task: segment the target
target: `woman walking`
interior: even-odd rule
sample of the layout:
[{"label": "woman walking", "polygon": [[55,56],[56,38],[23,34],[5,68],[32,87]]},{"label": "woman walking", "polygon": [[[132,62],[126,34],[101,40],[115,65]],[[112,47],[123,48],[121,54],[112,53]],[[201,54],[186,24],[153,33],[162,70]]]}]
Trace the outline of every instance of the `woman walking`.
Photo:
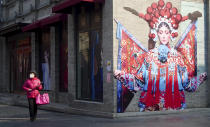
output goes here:
[{"label": "woman walking", "polygon": [[26,80],[23,86],[23,89],[27,92],[27,96],[29,104],[29,107],[30,119],[32,123],[36,118],[37,114],[37,109],[36,98],[39,93],[39,90],[42,90],[42,86],[40,81],[37,77],[37,75],[36,71],[30,71],[29,75],[29,79]]}]

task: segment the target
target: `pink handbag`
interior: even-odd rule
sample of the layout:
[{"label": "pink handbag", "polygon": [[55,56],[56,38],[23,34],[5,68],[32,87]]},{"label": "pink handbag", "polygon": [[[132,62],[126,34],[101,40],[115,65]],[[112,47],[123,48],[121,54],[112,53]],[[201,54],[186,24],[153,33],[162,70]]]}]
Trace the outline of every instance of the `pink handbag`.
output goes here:
[{"label": "pink handbag", "polygon": [[38,94],[36,98],[36,104],[39,105],[49,104],[50,100],[49,102],[49,97],[48,93],[43,93],[45,94]]}]

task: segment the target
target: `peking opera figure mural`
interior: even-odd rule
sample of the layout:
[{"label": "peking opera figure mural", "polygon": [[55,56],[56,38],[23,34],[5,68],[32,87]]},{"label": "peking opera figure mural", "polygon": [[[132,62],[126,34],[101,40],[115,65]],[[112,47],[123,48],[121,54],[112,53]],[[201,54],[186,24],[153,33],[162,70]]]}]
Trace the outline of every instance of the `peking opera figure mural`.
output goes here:
[{"label": "peking opera figure mural", "polygon": [[[146,111],[177,110],[181,110],[186,108],[185,97],[184,91],[193,92],[206,80],[207,76],[205,72],[197,76],[197,58],[196,54],[197,50],[196,37],[196,26],[197,18],[202,17],[201,13],[197,11],[190,13],[186,16],[183,16],[179,13],[177,8],[173,7],[172,3],[170,2],[165,3],[164,0],[160,0],[156,3],[152,3],[152,5],[147,8],[147,14],[138,13],[136,10],[125,6],[124,9],[139,17],[147,22],[150,28],[149,39],[151,41],[157,42],[159,40],[160,44],[154,48],[149,50],[145,49],[118,21],[117,37],[119,41],[118,63],[117,68],[114,73],[114,77],[118,80],[117,87],[118,91],[117,98],[117,112],[124,112],[129,102],[132,98],[134,93],[137,91],[141,91],[138,105],[141,112]],[[174,47],[169,46],[171,41],[178,37],[178,33],[179,23],[183,22],[186,20],[192,20],[188,27]]]}]

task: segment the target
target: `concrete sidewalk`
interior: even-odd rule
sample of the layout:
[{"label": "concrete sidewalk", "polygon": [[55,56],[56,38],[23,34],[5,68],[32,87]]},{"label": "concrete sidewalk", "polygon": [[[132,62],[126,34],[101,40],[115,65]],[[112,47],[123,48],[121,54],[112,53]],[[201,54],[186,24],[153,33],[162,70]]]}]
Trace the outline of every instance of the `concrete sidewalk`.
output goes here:
[{"label": "concrete sidewalk", "polygon": [[[187,109],[180,111],[169,111],[143,112],[132,112],[118,113],[100,112],[96,111],[80,110],[72,108],[66,104],[52,103],[50,103],[50,104],[42,106],[39,106],[39,109],[43,110],[60,112],[63,113],[75,114],[79,115],[96,116],[106,118],[112,118],[131,117],[136,117],[153,116],[160,115],[177,114],[183,114],[193,112],[210,112],[210,108],[197,108]],[[28,104],[26,96],[22,96],[13,94],[5,94],[0,93],[0,104],[7,105],[12,105],[26,107],[28,106]]]},{"label": "concrete sidewalk", "polygon": [[77,115],[73,115],[65,113],[51,112],[50,111],[38,110],[38,113],[37,120],[33,122],[30,122],[29,119],[28,108],[15,106],[1,105],[0,106],[0,127],[100,127],[153,127],[151,126],[160,127],[209,127],[210,125],[210,109],[198,109],[191,111],[187,111],[173,114],[173,113],[158,114],[152,115],[144,115],[133,117],[123,117],[112,119],[104,118],[100,118],[87,116]]}]

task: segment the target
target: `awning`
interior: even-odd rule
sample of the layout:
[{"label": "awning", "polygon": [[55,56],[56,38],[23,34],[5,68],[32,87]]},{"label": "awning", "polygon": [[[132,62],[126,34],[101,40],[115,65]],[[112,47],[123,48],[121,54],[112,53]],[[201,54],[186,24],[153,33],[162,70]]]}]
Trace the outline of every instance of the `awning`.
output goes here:
[{"label": "awning", "polygon": [[43,19],[37,21],[31,24],[24,27],[23,27],[22,31],[24,32],[29,31],[34,31],[45,26],[52,25],[56,23],[64,20],[67,19],[67,15],[65,14],[55,14],[55,15],[47,17]]},{"label": "awning", "polygon": [[83,2],[90,3],[103,3],[106,1],[104,0],[67,0],[53,7],[52,10],[53,13],[71,13],[71,7],[78,4]]},{"label": "awning", "polygon": [[65,14],[56,14],[56,15],[49,17],[46,18],[41,20],[40,23],[41,21],[41,27],[54,24],[55,23],[66,20],[67,19],[67,15]]},{"label": "awning", "polygon": [[40,21],[37,21],[24,27],[22,29],[23,32],[36,30],[36,29],[40,28],[41,24],[40,26]]},{"label": "awning", "polygon": [[21,32],[21,28],[29,24],[27,23],[14,23],[16,24],[9,25],[0,29],[0,36],[6,36],[12,34],[14,34],[18,32]]}]

